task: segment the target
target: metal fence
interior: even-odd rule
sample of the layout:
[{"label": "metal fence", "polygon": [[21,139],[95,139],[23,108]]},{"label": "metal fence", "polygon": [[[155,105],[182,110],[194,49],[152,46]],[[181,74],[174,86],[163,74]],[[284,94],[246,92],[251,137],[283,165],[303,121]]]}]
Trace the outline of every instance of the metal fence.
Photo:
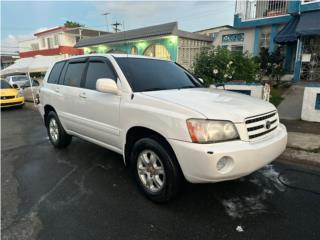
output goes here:
[{"label": "metal fence", "polygon": [[284,15],[288,13],[288,0],[237,0],[236,3],[236,14],[238,14],[242,19],[243,20],[248,20],[260,18],[277,16]]},{"label": "metal fence", "polygon": [[320,37],[314,37],[312,38],[307,38],[303,39],[303,45],[302,58],[301,79],[307,81],[320,81]]},{"label": "metal fence", "polygon": [[208,49],[210,47],[206,46],[179,46],[179,55],[178,60],[179,64],[180,64],[189,70],[192,70],[196,59],[199,54],[203,51]]}]

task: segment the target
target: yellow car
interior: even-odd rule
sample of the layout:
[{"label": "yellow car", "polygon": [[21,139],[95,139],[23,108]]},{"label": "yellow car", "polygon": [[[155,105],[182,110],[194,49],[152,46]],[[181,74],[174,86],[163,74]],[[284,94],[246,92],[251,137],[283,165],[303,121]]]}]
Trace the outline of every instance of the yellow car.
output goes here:
[{"label": "yellow car", "polygon": [[16,106],[20,106],[22,107],[24,103],[24,97],[20,95],[19,91],[15,88],[10,85],[9,83],[4,80],[0,80],[0,104],[1,108],[11,107]]}]

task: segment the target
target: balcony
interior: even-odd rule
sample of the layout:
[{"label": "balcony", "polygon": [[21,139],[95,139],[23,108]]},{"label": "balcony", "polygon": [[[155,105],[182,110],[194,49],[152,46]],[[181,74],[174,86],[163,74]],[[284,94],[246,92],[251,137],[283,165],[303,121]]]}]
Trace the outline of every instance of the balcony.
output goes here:
[{"label": "balcony", "polygon": [[240,17],[242,21],[249,20],[259,19],[268,17],[272,17],[286,15],[288,12],[288,4],[289,0],[236,0],[236,14]]}]

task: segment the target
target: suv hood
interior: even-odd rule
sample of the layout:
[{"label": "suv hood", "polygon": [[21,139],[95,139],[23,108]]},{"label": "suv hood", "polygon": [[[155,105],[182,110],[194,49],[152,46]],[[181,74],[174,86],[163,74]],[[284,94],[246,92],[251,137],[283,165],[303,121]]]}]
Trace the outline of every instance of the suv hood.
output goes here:
[{"label": "suv hood", "polygon": [[209,119],[224,120],[229,120],[235,122],[244,122],[245,118],[265,113],[276,110],[274,106],[268,102],[242,94],[229,91],[207,88],[194,88],[192,89],[185,89],[177,90],[179,89],[157,91],[143,92],[143,94],[149,96],[179,105],[200,113]]}]

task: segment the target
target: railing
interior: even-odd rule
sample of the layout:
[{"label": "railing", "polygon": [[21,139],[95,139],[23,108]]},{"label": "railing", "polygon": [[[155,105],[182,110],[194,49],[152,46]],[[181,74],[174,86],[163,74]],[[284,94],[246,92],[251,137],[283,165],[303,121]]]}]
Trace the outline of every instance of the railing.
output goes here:
[{"label": "railing", "polygon": [[237,0],[236,3],[236,12],[242,20],[249,20],[261,18],[278,16],[287,14],[288,10],[288,0]]}]

